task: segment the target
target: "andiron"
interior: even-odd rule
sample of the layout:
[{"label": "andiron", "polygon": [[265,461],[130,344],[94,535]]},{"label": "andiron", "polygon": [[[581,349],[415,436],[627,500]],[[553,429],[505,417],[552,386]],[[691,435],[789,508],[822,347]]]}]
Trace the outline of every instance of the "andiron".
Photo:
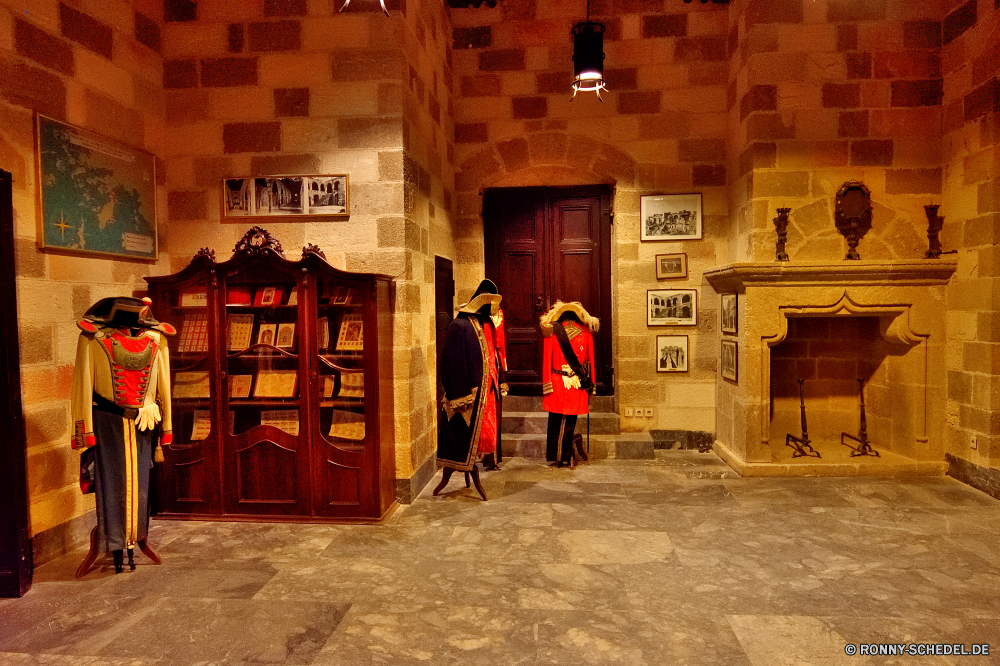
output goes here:
[{"label": "andiron", "polygon": [[811,446],[811,441],[808,435],[806,415],[804,400],[803,387],[804,379],[797,379],[799,386],[801,429],[801,437],[797,437],[790,433],[786,434],[786,446],[793,448],[792,458],[807,456],[821,457],[820,453]]},{"label": "andiron", "polygon": [[[860,430],[858,438],[842,431],[841,444],[847,446],[852,449],[850,456],[853,457],[865,455],[869,456],[880,457],[880,453],[870,446],[867,433],[866,414],[866,410],[864,398],[864,379],[858,378],[860,394]],[[858,442],[858,446],[854,447],[844,441],[845,437]]]}]

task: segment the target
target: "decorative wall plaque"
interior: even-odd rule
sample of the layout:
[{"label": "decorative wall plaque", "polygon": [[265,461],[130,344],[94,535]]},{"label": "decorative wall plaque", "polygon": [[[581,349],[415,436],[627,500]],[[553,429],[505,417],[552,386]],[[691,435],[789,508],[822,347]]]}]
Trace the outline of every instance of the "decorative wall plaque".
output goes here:
[{"label": "decorative wall plaque", "polygon": [[835,212],[835,225],[839,232],[844,236],[848,243],[849,249],[845,259],[852,260],[859,260],[860,256],[857,250],[858,243],[871,228],[872,224],[872,209],[870,191],[861,181],[848,181],[841,186],[836,195]]}]

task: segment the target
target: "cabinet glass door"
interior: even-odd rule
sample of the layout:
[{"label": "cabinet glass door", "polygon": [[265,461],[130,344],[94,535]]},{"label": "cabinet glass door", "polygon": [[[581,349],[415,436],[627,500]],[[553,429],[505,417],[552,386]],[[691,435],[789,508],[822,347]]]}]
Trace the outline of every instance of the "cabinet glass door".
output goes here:
[{"label": "cabinet glass door", "polygon": [[224,299],[224,315],[219,321],[224,336],[223,391],[222,428],[225,433],[225,480],[227,513],[266,514],[308,514],[310,510],[307,448],[302,427],[304,420],[302,395],[303,375],[300,361],[303,333],[299,328],[301,283],[296,274],[262,262],[249,262],[227,277],[219,298]]},{"label": "cabinet glass door", "polygon": [[369,438],[370,416],[366,409],[366,342],[371,346],[374,342],[365,340],[366,284],[321,274],[317,276],[316,301],[317,322],[318,380],[314,387],[314,404],[319,404],[318,435],[319,449],[315,457],[318,492],[316,512],[327,515],[357,515],[360,506],[368,501],[370,492],[365,482],[366,442]]},{"label": "cabinet glass door", "polygon": [[158,295],[154,305],[162,320],[175,326],[178,335],[168,337],[171,371],[173,444],[165,450],[165,458],[159,491],[161,511],[184,513],[221,513],[221,496],[217,482],[220,460],[219,451],[220,433],[211,419],[213,388],[217,379],[211,310],[214,305],[214,290],[210,289],[204,273],[199,273],[187,280],[172,284]]}]

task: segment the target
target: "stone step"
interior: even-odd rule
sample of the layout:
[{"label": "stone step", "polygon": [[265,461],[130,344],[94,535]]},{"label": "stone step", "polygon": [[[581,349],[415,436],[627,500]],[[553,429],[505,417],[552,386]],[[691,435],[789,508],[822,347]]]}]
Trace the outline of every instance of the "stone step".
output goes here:
[{"label": "stone step", "polygon": [[[505,405],[502,416],[502,434],[540,434],[544,436],[547,430],[548,413],[536,411],[526,412],[508,410]],[[620,417],[617,413],[598,412],[589,414],[591,434],[614,435],[620,433]],[[580,415],[577,421],[576,431],[586,435],[588,415]]]},{"label": "stone step", "polygon": [[[655,457],[652,437],[647,433],[629,433],[613,435],[596,435],[592,433],[590,437],[590,449],[589,458],[594,459],[651,459]],[[503,457],[545,458],[546,448],[546,438],[544,434],[531,434],[513,435],[503,434],[501,440]]]},{"label": "stone step", "polygon": [[[504,410],[518,411],[523,412],[540,412],[544,411],[542,406],[543,396],[509,396],[503,397],[503,406]],[[589,404],[591,412],[608,412],[612,413],[617,411],[614,396],[595,396],[591,395],[589,400]]]}]

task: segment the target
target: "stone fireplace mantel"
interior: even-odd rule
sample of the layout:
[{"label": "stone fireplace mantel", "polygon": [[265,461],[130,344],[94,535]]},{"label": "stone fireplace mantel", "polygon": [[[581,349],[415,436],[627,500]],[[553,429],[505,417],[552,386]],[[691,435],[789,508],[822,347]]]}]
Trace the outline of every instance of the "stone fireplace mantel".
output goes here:
[{"label": "stone fireplace mantel", "polygon": [[[935,260],[733,263],[706,270],[704,276],[717,293],[737,293],[738,334],[721,336],[738,342],[738,378],[736,382],[717,377],[717,452],[743,475],[884,475],[904,473],[941,474],[945,467],[943,451],[946,287],[957,266],[956,257]],[[771,386],[771,349],[783,343],[788,335],[790,318],[819,318],[861,317],[878,319],[865,330],[874,338],[846,340],[838,331],[860,329],[829,323],[841,347],[863,349],[879,347],[887,350],[865,385],[872,395],[872,409],[894,413],[874,422],[882,458],[848,458],[849,449],[829,441],[832,434],[821,430],[814,437],[827,440],[823,459],[790,459],[782,439],[788,423],[774,426],[782,432],[771,432],[776,413]],[[819,394],[833,379],[818,375],[806,383],[814,391],[807,401],[812,405],[846,401],[844,394]],[[831,367],[831,359],[824,359],[825,367]]]}]

